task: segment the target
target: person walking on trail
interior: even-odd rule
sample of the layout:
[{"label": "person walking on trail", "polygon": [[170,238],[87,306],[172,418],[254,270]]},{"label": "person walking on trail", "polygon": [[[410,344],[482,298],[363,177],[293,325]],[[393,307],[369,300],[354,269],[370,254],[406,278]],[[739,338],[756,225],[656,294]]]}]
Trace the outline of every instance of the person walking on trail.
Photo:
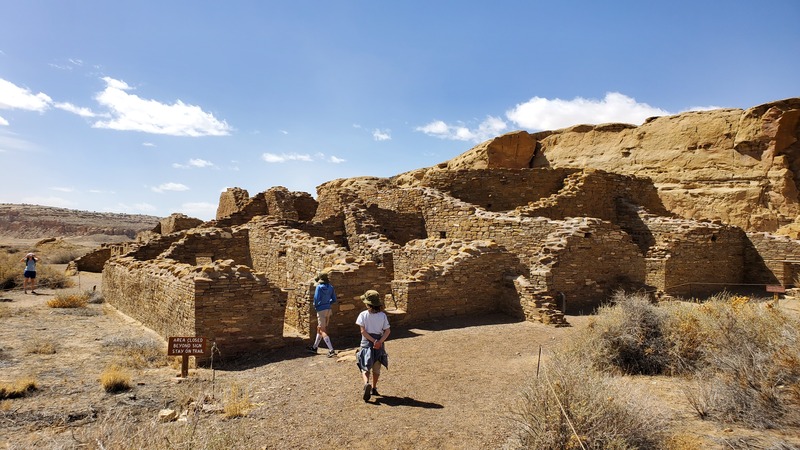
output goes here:
[{"label": "person walking on trail", "polygon": [[328,273],[323,271],[319,273],[315,279],[318,283],[315,290],[314,299],[314,307],[316,311],[318,324],[316,337],[313,345],[307,348],[309,352],[316,354],[320,343],[323,339],[329,350],[328,357],[334,357],[336,354],[327,331],[327,327],[332,313],[331,305],[337,301],[334,287],[330,283]]},{"label": "person walking on trail", "polygon": [[[374,290],[368,290],[361,297],[363,302],[367,306],[367,310],[361,312],[355,323],[360,327],[361,341],[360,348],[357,354],[356,363],[360,370],[364,384],[363,389],[363,399],[366,403],[372,395],[379,396],[377,386],[382,365],[388,368],[388,356],[384,344],[390,333],[390,326],[387,315],[383,310],[383,304],[379,293]],[[372,377],[372,383],[370,386],[370,373]]]},{"label": "person walking on trail", "polygon": [[30,287],[32,294],[38,294],[35,292],[36,284],[36,264],[39,260],[37,256],[33,253],[27,253],[25,257],[22,260],[25,264],[23,284],[24,293],[27,294],[28,285]]}]

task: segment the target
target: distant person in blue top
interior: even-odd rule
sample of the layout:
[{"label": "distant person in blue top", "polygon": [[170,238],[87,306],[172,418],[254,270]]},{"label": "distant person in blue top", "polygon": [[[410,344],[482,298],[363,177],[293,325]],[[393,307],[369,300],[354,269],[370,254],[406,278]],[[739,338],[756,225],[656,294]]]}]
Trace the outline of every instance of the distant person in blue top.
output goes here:
[{"label": "distant person in blue top", "polygon": [[27,295],[27,291],[29,284],[30,286],[32,294],[38,294],[35,292],[36,284],[36,264],[39,260],[34,253],[28,253],[22,260],[25,264],[23,284],[24,292]]},{"label": "distant person in blue top", "polygon": [[325,340],[324,341],[329,350],[328,357],[334,357],[336,354],[327,331],[327,327],[332,313],[331,306],[337,300],[334,288],[330,283],[328,273],[324,271],[319,273],[315,279],[318,283],[315,290],[314,299],[314,306],[316,311],[318,323],[316,336],[314,344],[308,348],[309,352],[316,354],[321,340]]}]

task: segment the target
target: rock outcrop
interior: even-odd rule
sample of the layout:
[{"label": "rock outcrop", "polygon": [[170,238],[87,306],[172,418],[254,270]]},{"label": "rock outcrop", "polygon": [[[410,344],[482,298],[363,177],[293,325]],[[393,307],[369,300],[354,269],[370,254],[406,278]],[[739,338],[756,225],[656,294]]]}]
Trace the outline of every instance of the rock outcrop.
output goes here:
[{"label": "rock outcrop", "polygon": [[399,184],[417,185],[429,171],[489,168],[571,168],[594,169],[652,179],[665,206],[672,212],[685,218],[717,220],[752,231],[777,231],[796,236],[800,227],[796,220],[800,211],[798,188],[800,181],[800,98],[791,98],[745,109],[728,109],[688,112],[672,116],[650,118],[640,126],[623,124],[580,125],[558,130],[530,134],[524,131],[512,132],[483,143],[449,161],[434,167],[405,173],[396,177]]}]

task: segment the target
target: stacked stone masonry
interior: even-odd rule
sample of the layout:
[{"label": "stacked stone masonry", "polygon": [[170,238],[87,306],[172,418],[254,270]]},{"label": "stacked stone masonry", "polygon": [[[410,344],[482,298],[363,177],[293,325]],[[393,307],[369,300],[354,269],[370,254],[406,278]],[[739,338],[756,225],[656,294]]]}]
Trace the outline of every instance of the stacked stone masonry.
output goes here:
[{"label": "stacked stone masonry", "polygon": [[328,332],[335,336],[357,336],[356,315],[364,308],[359,295],[371,288],[383,294],[394,327],[410,327],[441,317],[503,313],[519,319],[566,326],[565,314],[590,313],[620,288],[676,296],[702,295],[746,284],[792,284],[800,258],[800,241],[763,234],[748,234],[739,228],[721,223],[678,218],[664,207],[651,180],[596,170],[533,168],[519,168],[524,154],[514,159],[514,168],[448,169],[445,164],[431,170],[387,178],[365,177],[331,181],[318,187],[316,199],[278,187],[253,196],[238,187],[222,193],[216,219],[192,229],[164,235],[141,244],[124,255],[111,255],[103,271],[105,296],[108,302],[165,336],[202,335],[213,338],[225,354],[234,355],[283,346],[312,336],[317,325],[312,303],[315,275],[325,269],[339,297]]}]

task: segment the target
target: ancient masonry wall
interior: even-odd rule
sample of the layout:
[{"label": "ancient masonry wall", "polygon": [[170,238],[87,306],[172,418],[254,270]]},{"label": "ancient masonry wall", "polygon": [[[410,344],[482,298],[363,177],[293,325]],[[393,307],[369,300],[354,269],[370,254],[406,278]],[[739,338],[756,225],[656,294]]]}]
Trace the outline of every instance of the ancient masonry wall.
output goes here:
[{"label": "ancient masonry wall", "polygon": [[775,284],[780,284],[784,286],[795,286],[795,280],[800,274],[800,240],[792,239],[788,237],[763,233],[747,233],[747,244],[744,251],[745,257],[745,276],[748,282],[752,283]]},{"label": "ancient masonry wall", "polygon": [[188,230],[200,225],[204,222],[198,219],[189,217],[183,214],[175,213],[168,217],[160,220],[160,232],[163,234],[169,234],[180,231]]},{"label": "ancient masonry wall", "polygon": [[192,265],[200,265],[209,264],[214,261],[231,259],[240,264],[252,266],[247,227],[234,229],[204,228],[190,231],[184,235],[182,239],[173,243],[168,250],[162,253],[160,257],[173,259],[181,263]]},{"label": "ancient masonry wall", "polygon": [[453,171],[429,170],[420,182],[420,186],[430,187],[446,193],[458,199],[490,211],[507,211],[558,193],[564,186],[564,179],[580,169],[478,169]]},{"label": "ancient masonry wall", "polygon": [[[559,308],[563,308],[570,314],[591,312],[618,287],[630,288],[643,287],[645,280],[644,258],[629,236],[614,225],[597,219],[577,218],[564,222],[564,227],[549,235],[545,241],[543,251],[538,262],[532,265],[530,271],[530,284],[533,291],[552,297],[557,300]],[[524,306],[527,316],[535,316],[533,309],[539,306],[530,302]]]},{"label": "ancient masonry wall", "polygon": [[452,256],[444,262],[421,266],[406,279],[397,279],[392,282],[392,291],[395,302],[394,306],[406,314],[392,317],[400,325],[407,325],[442,317],[484,314],[501,311],[518,318],[523,318],[513,280],[523,268],[516,257],[495,246],[487,247],[472,247]]},{"label": "ancient masonry wall", "polygon": [[122,312],[134,318],[163,337],[176,336],[195,336],[194,281],[190,274],[194,268],[184,264],[179,265],[162,261],[137,261],[128,256],[109,260],[103,271],[103,292],[106,301]]},{"label": "ancient masonry wall", "polygon": [[[270,282],[286,290],[287,302],[285,321],[288,326],[301,335],[308,336],[316,326],[316,318],[313,308],[313,277],[320,271],[327,269],[330,273],[329,277],[339,297],[343,299],[350,299],[351,304],[360,307],[360,300],[355,300],[368,289],[375,289],[387,294],[392,274],[383,267],[379,267],[375,262],[353,256],[343,248],[330,241],[311,236],[299,230],[278,226],[271,226],[268,220],[257,220],[250,224],[250,242],[254,270],[263,271]],[[351,324],[332,324],[333,330],[341,326],[352,332]],[[340,319],[346,320],[347,314]],[[342,305],[348,304],[343,300]]]},{"label": "ancient masonry wall", "polygon": [[232,188],[228,188],[220,194],[216,216],[217,220],[230,216],[239,211],[249,202],[249,195],[248,191],[237,187]]},{"label": "ancient masonry wall", "polygon": [[285,294],[278,288],[270,284],[262,274],[252,274],[249,267],[240,265],[235,267],[230,260],[210,266],[204,266],[200,275],[194,279],[196,333],[216,342],[222,356],[245,354],[249,352],[282,347],[285,343],[283,336],[283,318],[286,305]]},{"label": "ancient masonry wall", "polygon": [[593,217],[617,223],[622,219],[618,217],[617,200],[622,199],[645,208],[649,211],[664,216],[671,215],[664,207],[656,189],[649,180],[591,170],[583,170],[571,174],[565,179],[563,189],[549,197],[543,198],[517,210],[523,216],[539,216],[554,219],[563,219],[569,217]]},{"label": "ancient masonry wall", "polygon": [[204,336],[216,343],[223,356],[233,356],[247,352],[283,346],[283,311],[285,307],[285,297],[280,289],[270,285],[264,277],[252,273],[247,266],[234,266],[230,260],[200,267],[163,260],[141,262],[127,256],[109,261],[103,272],[104,294],[107,301],[122,312],[135,318],[165,338],[173,336]]}]

